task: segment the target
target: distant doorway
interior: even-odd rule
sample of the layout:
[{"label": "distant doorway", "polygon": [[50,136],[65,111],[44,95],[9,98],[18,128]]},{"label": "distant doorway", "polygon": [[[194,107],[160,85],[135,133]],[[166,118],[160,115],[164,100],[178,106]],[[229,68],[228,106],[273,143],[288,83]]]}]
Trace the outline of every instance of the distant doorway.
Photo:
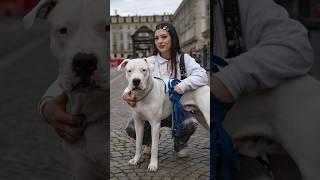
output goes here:
[{"label": "distant doorway", "polygon": [[146,26],[142,26],[132,35],[133,47],[133,53],[132,53],[134,58],[139,57],[146,57],[151,55],[153,50],[153,31],[147,27]]}]

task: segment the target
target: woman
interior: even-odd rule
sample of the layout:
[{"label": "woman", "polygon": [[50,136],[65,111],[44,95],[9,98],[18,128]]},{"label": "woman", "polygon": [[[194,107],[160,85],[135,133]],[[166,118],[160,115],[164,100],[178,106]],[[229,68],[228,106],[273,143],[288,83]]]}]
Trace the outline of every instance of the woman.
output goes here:
[{"label": "woman", "polygon": [[[157,25],[154,34],[154,43],[153,41],[154,49],[155,67],[152,73],[153,77],[167,78],[171,77],[172,78],[182,79],[180,83],[175,86],[174,90],[179,93],[182,94],[186,92],[208,84],[208,77],[205,70],[191,57],[187,54],[182,54],[180,48],[179,39],[175,29],[170,23],[165,22]],[[189,155],[186,148],[187,142],[192,134],[195,132],[197,125],[191,113],[188,113],[182,125],[182,136],[174,139],[174,148],[177,153],[178,157],[185,157]],[[143,144],[150,148],[151,140],[151,128],[149,123],[147,122],[145,126]],[[126,90],[123,95],[123,99],[131,106],[135,106],[136,102],[130,95],[130,91]],[[128,124],[127,131],[128,135],[135,138],[134,120],[130,120]],[[183,80],[181,77],[180,67],[180,63],[181,55],[185,56],[184,57],[185,75],[186,76]],[[171,117],[170,117],[162,121],[162,126],[171,127]]]}]

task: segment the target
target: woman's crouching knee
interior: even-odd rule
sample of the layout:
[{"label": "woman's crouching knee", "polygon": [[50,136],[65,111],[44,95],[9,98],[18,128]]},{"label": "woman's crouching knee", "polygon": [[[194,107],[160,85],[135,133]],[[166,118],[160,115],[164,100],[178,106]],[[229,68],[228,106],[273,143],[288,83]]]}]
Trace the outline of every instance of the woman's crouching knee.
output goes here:
[{"label": "woman's crouching knee", "polygon": [[127,131],[128,136],[130,136],[130,137],[135,139],[136,137],[135,128],[134,121],[132,118],[128,123],[126,129],[126,133]]}]

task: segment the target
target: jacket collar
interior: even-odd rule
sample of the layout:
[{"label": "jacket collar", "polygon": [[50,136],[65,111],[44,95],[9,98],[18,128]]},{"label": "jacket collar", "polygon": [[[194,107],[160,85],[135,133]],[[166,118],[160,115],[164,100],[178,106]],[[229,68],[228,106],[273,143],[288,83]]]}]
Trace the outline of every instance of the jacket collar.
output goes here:
[{"label": "jacket collar", "polygon": [[160,56],[159,52],[157,55],[157,57],[158,63],[161,64],[168,63],[166,62],[170,61]]},{"label": "jacket collar", "polygon": [[[163,64],[168,62],[169,60],[166,59],[160,56],[159,52],[157,55],[157,58],[156,58],[159,64]],[[180,55],[179,55],[176,62],[179,63],[180,63]]]}]

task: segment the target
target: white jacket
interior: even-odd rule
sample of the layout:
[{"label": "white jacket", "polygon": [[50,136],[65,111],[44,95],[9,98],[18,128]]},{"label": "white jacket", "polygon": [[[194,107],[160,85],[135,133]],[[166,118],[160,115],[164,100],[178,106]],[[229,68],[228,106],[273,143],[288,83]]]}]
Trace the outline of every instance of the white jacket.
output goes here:
[{"label": "white jacket", "polygon": [[[208,77],[205,69],[204,69],[189,55],[184,53],[184,60],[186,72],[186,78],[183,80],[177,86],[181,89],[183,93],[190,90],[193,90],[201,86],[203,86],[208,84]],[[158,54],[157,56],[153,56],[154,59],[155,57],[155,66],[152,74],[154,77],[167,78],[169,77],[163,77],[163,75],[168,76],[171,74],[171,68],[167,65],[171,63],[168,60],[163,58]],[[181,79],[180,66],[180,55],[178,55],[177,58],[177,79]]]},{"label": "white jacket", "polygon": [[[239,0],[239,7],[241,19],[241,27],[243,38],[244,47],[246,51],[237,57],[226,59],[230,64],[224,68],[216,75],[230,91],[235,98],[241,93],[250,92],[257,89],[262,89],[274,87],[286,79],[292,77],[308,73],[313,63],[313,52],[308,37],[308,31],[297,21],[289,18],[287,11],[272,0]],[[215,54],[221,57],[225,57],[227,53],[225,31],[223,19],[223,0],[219,0],[216,5],[214,11],[214,45],[213,49]]]}]

